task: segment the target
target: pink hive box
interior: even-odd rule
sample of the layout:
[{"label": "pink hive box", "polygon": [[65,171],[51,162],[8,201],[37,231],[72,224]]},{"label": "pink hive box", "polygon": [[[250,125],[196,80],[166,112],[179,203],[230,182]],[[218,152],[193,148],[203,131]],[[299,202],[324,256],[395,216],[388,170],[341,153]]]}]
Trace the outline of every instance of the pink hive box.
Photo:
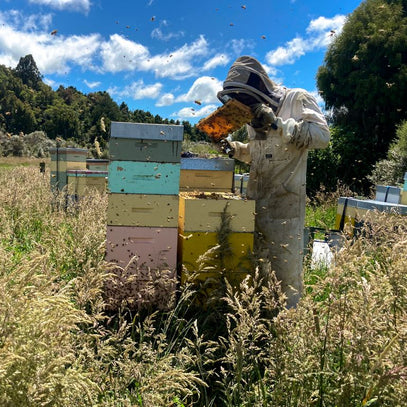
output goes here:
[{"label": "pink hive box", "polygon": [[154,269],[176,270],[177,261],[177,246],[178,228],[160,228],[146,227],[124,226],[107,226],[106,260],[117,264],[124,269],[135,256],[139,258],[128,267],[140,274],[143,270]]}]

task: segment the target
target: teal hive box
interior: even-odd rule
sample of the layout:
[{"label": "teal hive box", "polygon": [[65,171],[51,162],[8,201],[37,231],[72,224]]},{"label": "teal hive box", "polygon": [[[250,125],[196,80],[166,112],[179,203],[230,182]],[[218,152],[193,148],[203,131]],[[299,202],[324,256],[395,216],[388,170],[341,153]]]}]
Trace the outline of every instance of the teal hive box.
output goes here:
[{"label": "teal hive box", "polygon": [[61,190],[66,187],[67,183],[67,172],[63,171],[58,171],[60,172],[55,171],[51,171],[50,176],[50,184],[52,189],[54,190],[56,189]]},{"label": "teal hive box", "polygon": [[109,152],[111,161],[130,161],[153,162],[180,163],[183,135],[183,126],[179,125],[147,124],[123,122],[111,122],[111,134],[109,142]]},{"label": "teal hive box", "polygon": [[179,194],[180,164],[178,163],[137,162],[131,161],[111,161],[109,167],[108,184],[108,188],[111,193],[155,194],[168,195],[175,195]]}]

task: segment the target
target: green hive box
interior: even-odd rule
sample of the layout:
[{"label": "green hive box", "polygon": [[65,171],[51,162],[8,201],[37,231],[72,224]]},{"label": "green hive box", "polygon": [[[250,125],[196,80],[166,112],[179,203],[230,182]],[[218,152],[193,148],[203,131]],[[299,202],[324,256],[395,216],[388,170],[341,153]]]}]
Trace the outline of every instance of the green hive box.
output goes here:
[{"label": "green hive box", "polygon": [[49,150],[51,157],[51,161],[59,161],[80,162],[86,162],[87,153],[88,153],[87,149],[76,148],[70,147],[64,148],[50,148]]},{"label": "green hive box", "polygon": [[150,162],[173,163],[179,163],[180,161],[183,133],[183,126],[179,125],[143,124],[139,123],[119,122],[111,122],[111,134],[109,142],[109,152],[111,161],[129,161]]}]

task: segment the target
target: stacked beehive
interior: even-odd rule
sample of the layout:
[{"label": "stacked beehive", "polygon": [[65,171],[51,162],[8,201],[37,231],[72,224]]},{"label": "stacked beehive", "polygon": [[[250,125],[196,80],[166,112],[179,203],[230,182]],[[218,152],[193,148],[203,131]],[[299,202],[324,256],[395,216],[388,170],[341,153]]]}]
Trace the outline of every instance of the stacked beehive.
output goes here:
[{"label": "stacked beehive", "polygon": [[376,211],[391,214],[407,215],[407,206],[401,204],[374,200],[360,199],[344,197],[340,197],[338,200],[335,228],[341,230],[345,228],[345,232],[352,236],[354,233],[359,231],[363,224],[365,218],[368,212]]},{"label": "stacked beehive", "polygon": [[86,170],[86,164],[87,150],[78,148],[57,148],[59,147],[50,149],[51,161],[50,169],[51,171],[51,188],[54,190],[62,190],[68,185],[68,171],[73,170]]},{"label": "stacked beehive", "polygon": [[175,290],[174,278],[176,278],[178,222],[178,204],[181,146],[184,126],[112,122],[109,146],[110,156],[108,183],[107,237],[106,260],[121,266],[115,270],[116,277],[107,287],[108,294],[113,301],[120,302],[125,299],[130,302],[153,302],[159,306],[165,306],[169,296],[168,290]]},{"label": "stacked beehive", "polygon": [[375,200],[378,201],[392,203],[396,203],[396,204],[400,203],[401,189],[397,187],[393,186],[376,185],[376,189]]},{"label": "stacked beehive", "polygon": [[206,159],[200,158],[181,158],[181,173],[180,192],[179,226],[180,233],[178,247],[179,261],[182,265],[181,278],[182,283],[188,280],[206,280],[220,272],[227,276],[232,283],[239,283],[251,268],[251,261],[250,256],[253,249],[255,205],[254,201],[245,199],[232,193],[234,176],[234,160],[221,158]]}]

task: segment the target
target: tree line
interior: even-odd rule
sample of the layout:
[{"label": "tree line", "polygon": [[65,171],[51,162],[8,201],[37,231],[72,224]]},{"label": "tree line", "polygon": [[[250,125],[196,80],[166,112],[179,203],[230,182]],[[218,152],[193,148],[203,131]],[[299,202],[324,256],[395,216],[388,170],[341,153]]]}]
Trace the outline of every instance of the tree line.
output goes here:
[{"label": "tree line", "polygon": [[185,138],[195,141],[207,139],[205,135],[197,130],[195,126],[186,121],[170,120],[140,109],[130,110],[126,103],[117,104],[106,91],[102,91],[85,94],[71,86],[67,87],[61,86],[55,91],[48,85],[43,82],[43,78],[32,55],[27,55],[20,58],[19,62],[15,69],[0,65],[0,128],[3,133],[13,135],[28,134],[42,130],[50,140],[58,137],[65,140],[71,140],[82,146],[92,145],[97,139],[102,149],[106,147],[110,131],[110,122],[115,121],[183,125]]}]

